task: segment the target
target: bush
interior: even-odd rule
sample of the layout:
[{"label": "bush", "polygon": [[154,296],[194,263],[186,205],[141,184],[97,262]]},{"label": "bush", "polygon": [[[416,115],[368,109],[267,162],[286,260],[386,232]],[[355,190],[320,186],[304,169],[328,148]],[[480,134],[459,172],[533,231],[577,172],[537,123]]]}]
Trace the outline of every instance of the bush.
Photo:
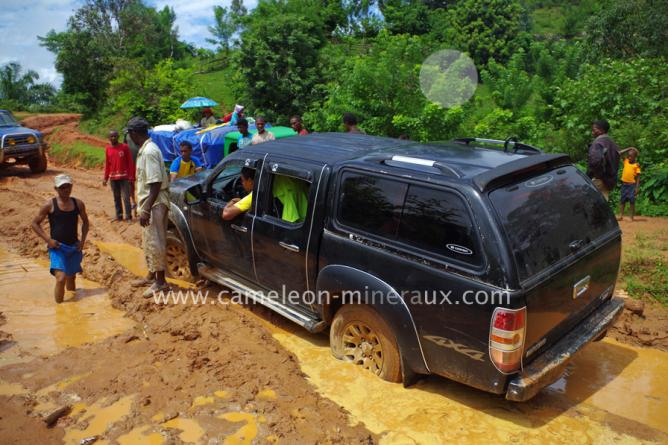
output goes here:
[{"label": "bush", "polygon": [[109,97],[105,114],[113,114],[120,113],[128,118],[134,115],[144,116],[153,125],[177,121],[176,119],[188,117],[188,112],[179,108],[183,102],[194,95],[194,90],[192,84],[192,69],[176,68],[173,60],[167,59],[158,63],[154,69],[148,70],[137,63],[127,63],[110,82]]},{"label": "bush", "polygon": [[603,118],[609,120],[612,128],[611,133],[621,147],[636,146],[641,150],[643,162],[647,165],[662,161],[667,153],[667,148],[661,141],[668,141],[668,129],[665,124],[668,119],[668,66],[663,59],[635,59],[631,60],[606,60],[596,65],[587,65],[578,79],[566,79],[557,90],[553,108],[557,124],[567,130],[568,136],[565,142],[573,146],[561,148],[569,152],[575,148],[580,148],[574,155],[579,159],[586,159],[586,148],[591,141],[590,129],[592,120]]}]

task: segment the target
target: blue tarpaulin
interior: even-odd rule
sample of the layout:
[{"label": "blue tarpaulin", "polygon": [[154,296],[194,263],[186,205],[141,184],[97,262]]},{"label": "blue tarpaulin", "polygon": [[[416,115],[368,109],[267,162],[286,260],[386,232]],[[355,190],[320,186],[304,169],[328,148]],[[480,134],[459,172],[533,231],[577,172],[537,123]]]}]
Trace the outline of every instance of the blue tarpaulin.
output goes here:
[{"label": "blue tarpaulin", "polygon": [[[179,154],[179,145],[181,141],[189,141],[193,148],[192,155],[200,159],[207,169],[213,168],[224,158],[225,135],[230,132],[239,130],[236,126],[223,126],[200,134],[196,134],[202,128],[195,128],[187,130],[178,131],[156,131],[150,130],[149,135],[151,138],[161,150],[165,162],[172,162]],[[251,125],[248,130],[255,130],[255,126]],[[272,128],[268,123],[266,129]]]}]

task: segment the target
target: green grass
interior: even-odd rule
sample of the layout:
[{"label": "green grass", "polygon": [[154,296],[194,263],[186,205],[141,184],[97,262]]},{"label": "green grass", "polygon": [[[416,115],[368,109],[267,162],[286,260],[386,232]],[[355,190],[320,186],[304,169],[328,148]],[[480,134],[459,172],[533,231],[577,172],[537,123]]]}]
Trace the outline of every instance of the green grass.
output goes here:
[{"label": "green grass", "polygon": [[668,308],[668,232],[662,231],[651,236],[643,234],[637,234],[634,242],[624,249],[624,258],[620,276],[623,286],[631,297],[640,299],[645,298],[654,299]]},{"label": "green grass", "polygon": [[230,80],[233,74],[233,69],[228,67],[222,70],[201,74],[195,74],[193,77],[193,82],[195,89],[196,95],[206,97],[214,100],[224,107],[226,111],[232,111],[236,102],[236,98],[232,90]]},{"label": "green grass", "polygon": [[105,154],[104,149],[86,144],[81,142],[76,142],[72,145],[64,145],[56,143],[52,144],[48,154],[59,163],[70,164],[75,164],[87,168],[98,168],[104,166],[105,158]]},{"label": "green grass", "polygon": [[106,140],[108,137],[110,129],[118,131],[122,139],[122,133],[121,133],[127,122],[127,118],[122,114],[115,114],[117,115],[97,116],[85,119],[80,122],[80,131],[97,136]]}]

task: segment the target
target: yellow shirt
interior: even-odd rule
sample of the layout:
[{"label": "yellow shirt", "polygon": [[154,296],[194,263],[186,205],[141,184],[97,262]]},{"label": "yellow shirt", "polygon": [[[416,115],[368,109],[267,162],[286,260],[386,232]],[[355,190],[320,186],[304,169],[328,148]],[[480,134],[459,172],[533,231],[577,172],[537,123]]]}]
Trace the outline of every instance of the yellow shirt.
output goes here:
[{"label": "yellow shirt", "polygon": [[623,183],[635,183],[637,176],[641,172],[639,164],[637,161],[634,164],[630,163],[628,159],[624,159],[623,168],[621,179]]},{"label": "yellow shirt", "polygon": [[233,205],[243,212],[247,212],[251,208],[252,204],[252,192]]}]

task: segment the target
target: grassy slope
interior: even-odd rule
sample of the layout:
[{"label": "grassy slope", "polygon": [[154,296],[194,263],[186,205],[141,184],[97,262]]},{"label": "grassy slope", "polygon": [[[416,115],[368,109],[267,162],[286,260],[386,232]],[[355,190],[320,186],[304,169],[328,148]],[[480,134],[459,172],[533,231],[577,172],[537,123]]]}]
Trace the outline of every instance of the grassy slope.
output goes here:
[{"label": "grassy slope", "polygon": [[193,79],[195,87],[196,94],[202,96],[212,99],[219,103],[222,108],[226,111],[231,111],[236,103],[236,99],[232,91],[229,80],[233,73],[231,67],[226,69],[202,74],[196,74]]},{"label": "grassy slope", "polygon": [[49,155],[58,162],[63,164],[80,166],[86,168],[97,168],[104,165],[105,157],[105,153],[103,149],[80,142],[76,142],[71,145],[66,145],[53,143],[49,151]]}]

